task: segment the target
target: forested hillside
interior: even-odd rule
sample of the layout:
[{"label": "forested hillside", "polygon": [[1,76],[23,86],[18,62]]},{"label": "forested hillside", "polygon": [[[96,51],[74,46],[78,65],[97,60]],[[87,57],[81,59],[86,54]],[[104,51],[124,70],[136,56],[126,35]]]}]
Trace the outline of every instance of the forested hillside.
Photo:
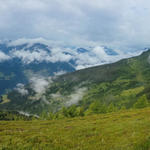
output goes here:
[{"label": "forested hillside", "polygon": [[48,85],[41,93],[37,91],[29,84],[21,88],[27,93],[22,93],[18,90],[14,90],[6,95],[2,96],[0,106],[1,109],[15,110],[19,110],[40,115],[40,114],[50,112],[54,113],[66,109],[72,109],[69,111],[80,112],[82,109],[83,114],[100,113],[115,111],[122,109],[136,108],[145,107],[149,106],[150,96],[149,92],[150,88],[149,81],[150,83],[150,49],[139,56],[127,59],[122,60],[118,62],[85,69],[63,75],[56,78],[52,78],[51,81],[47,81]]}]

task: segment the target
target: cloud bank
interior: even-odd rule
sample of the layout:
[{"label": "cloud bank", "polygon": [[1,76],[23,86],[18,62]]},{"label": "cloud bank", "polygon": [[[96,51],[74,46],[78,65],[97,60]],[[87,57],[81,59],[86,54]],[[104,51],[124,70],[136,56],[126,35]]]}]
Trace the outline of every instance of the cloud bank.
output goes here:
[{"label": "cloud bank", "polygon": [[16,39],[25,37],[26,38],[31,38],[42,37],[52,41],[59,41],[59,43],[64,43],[67,45],[76,45],[81,46],[89,44],[98,45],[100,44],[112,46],[116,48],[131,49],[141,48],[150,46],[150,41],[149,43],[150,35],[150,21],[149,17],[150,11],[150,0],[120,0],[122,1],[114,0],[54,0],[12,0],[0,0],[0,39]]},{"label": "cloud bank", "polygon": [[[51,46],[51,41],[46,40],[42,38],[38,39],[19,39],[14,41],[10,41],[6,43],[3,43],[5,48],[4,49],[0,47],[0,62],[1,62],[16,58],[21,60],[23,64],[27,65],[31,63],[44,63],[42,62],[51,63],[56,63],[65,62],[72,66],[73,68],[77,70],[85,68],[114,62],[124,58],[127,58],[133,56],[139,55],[143,50],[139,50],[132,52],[129,51],[127,52],[116,49],[111,49],[105,46],[98,45],[96,46],[90,46],[90,45],[83,48],[75,46],[63,46],[58,44]],[[54,75],[60,75],[66,72],[60,68],[61,69],[57,71],[59,72],[54,72]]]}]

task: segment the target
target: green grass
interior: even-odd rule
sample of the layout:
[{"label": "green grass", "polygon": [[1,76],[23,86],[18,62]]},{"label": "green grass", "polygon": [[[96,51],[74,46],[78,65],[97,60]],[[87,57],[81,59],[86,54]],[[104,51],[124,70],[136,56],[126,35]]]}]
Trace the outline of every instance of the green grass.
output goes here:
[{"label": "green grass", "polygon": [[10,103],[8,102],[10,102],[10,99],[8,99],[7,95],[2,95],[2,102],[0,104]]},{"label": "green grass", "polygon": [[144,108],[146,109],[132,110],[124,111],[120,112],[101,115],[94,115],[83,117],[59,120],[45,121],[0,121],[0,149],[5,150],[150,150],[150,108]]}]

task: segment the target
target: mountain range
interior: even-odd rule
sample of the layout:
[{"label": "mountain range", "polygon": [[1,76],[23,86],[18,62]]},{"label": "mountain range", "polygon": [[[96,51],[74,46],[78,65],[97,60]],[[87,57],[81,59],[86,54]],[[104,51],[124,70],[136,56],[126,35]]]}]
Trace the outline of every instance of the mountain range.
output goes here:
[{"label": "mountain range", "polygon": [[19,84],[26,84],[30,82],[33,76],[40,76],[44,77],[59,75],[69,72],[71,72],[82,69],[107,63],[111,63],[126,57],[130,57],[137,54],[122,53],[118,50],[114,50],[105,46],[90,47],[90,46],[85,48],[81,47],[70,46],[56,46],[52,47],[47,43],[37,41],[33,42],[27,41],[17,43],[13,41],[9,41],[5,42],[0,42],[0,94],[3,94],[8,91],[14,88]]},{"label": "mountain range", "polygon": [[[150,96],[149,92],[150,88],[149,84],[150,80],[149,73],[150,75],[150,49],[140,55],[135,57],[124,59],[114,63],[101,65],[80,70],[68,73],[63,75],[50,77],[49,76],[45,77],[39,75],[31,76],[29,84],[18,84],[15,89],[14,89],[1,97],[0,109],[21,111],[35,114],[39,114],[44,111],[55,112],[59,111],[63,106],[69,107],[76,104],[76,107],[83,107],[86,111],[92,103],[98,101],[102,104],[108,105],[113,104],[119,109],[123,107],[128,109],[133,107],[133,106],[141,96],[145,96],[150,101]],[[83,50],[79,49],[83,52]]]}]

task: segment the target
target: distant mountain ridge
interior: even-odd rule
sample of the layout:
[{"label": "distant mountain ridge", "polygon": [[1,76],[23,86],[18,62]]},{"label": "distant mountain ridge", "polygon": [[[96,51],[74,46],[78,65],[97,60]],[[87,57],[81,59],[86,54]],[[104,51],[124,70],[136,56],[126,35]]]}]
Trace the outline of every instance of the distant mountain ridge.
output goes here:
[{"label": "distant mountain ridge", "polygon": [[31,83],[24,85],[20,84],[13,90],[9,92],[1,97],[0,108],[2,109],[18,111],[22,111],[35,114],[39,114],[43,112],[49,111],[55,112],[59,110],[64,106],[70,106],[74,104],[79,107],[83,107],[87,111],[91,103],[99,101],[103,105],[114,105],[117,109],[121,109],[123,107],[127,108],[132,108],[133,106],[141,96],[146,97],[150,102],[150,96],[149,92],[150,88],[149,84],[150,82],[150,49],[140,55],[132,58],[124,59],[114,63],[97,66],[80,70],[55,77],[51,78],[42,78],[36,75],[33,79],[31,76]]},{"label": "distant mountain ridge", "polygon": [[72,72],[76,70],[93,66],[106,63],[110,63],[118,60],[125,57],[129,57],[129,55],[126,55],[120,54],[114,50],[110,48],[104,47],[91,47],[87,48],[77,47],[53,47],[47,44],[38,42],[28,43],[26,42],[18,44],[12,42],[14,41],[9,41],[5,42],[0,42],[0,94],[1,94],[8,90],[13,88],[19,83],[27,84],[29,81],[30,76],[31,78],[31,74],[37,74],[43,76],[50,76],[59,75],[63,73]]}]

